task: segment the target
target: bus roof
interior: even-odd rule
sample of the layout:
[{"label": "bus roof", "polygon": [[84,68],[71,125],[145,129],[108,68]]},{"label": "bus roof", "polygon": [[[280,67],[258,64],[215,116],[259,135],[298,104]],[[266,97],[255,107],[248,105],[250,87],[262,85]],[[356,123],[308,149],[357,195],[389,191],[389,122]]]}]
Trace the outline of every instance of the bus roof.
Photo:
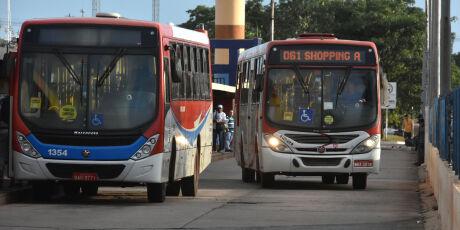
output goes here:
[{"label": "bus roof", "polygon": [[66,17],[64,18],[34,19],[28,20],[23,23],[21,30],[21,37],[23,29],[28,25],[37,24],[84,24],[105,25],[128,26],[150,27],[154,27],[159,29],[161,36],[170,37],[193,42],[200,43],[205,45],[209,45],[209,39],[206,32],[191,30],[175,26],[168,25],[156,22],[121,18],[93,17]]},{"label": "bus roof", "polygon": [[260,56],[268,55],[268,52],[271,47],[277,45],[289,45],[312,44],[318,44],[343,45],[366,46],[372,47],[376,51],[376,47],[373,42],[365,41],[346,40],[326,39],[316,39],[295,38],[297,39],[278,40],[267,42],[257,46],[251,48],[246,50],[239,55],[238,60],[239,62],[243,59],[248,59]]}]

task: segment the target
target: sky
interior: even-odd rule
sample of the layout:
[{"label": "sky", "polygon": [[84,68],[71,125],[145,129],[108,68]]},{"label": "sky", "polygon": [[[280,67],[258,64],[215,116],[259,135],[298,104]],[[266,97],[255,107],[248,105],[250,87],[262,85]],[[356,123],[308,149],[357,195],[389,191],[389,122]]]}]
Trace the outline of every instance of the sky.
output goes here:
[{"label": "sky", "polygon": [[[77,16],[82,16],[81,9],[84,9],[84,16],[91,16],[92,8],[92,0],[10,0],[13,33],[16,37],[22,24],[25,20],[36,18],[44,18],[63,17],[68,15]],[[136,0],[132,1],[122,0],[101,0],[101,12],[116,12],[127,18],[145,20],[152,20],[152,4],[151,0]],[[194,8],[198,5],[214,6],[216,0],[160,0],[160,22],[165,23],[169,23],[180,24],[188,20],[189,16],[186,11]],[[460,0],[451,0],[451,17],[456,16],[458,21],[452,23],[452,31],[457,33],[457,38],[454,43],[453,53],[460,52],[460,10]],[[7,4],[7,0],[0,0],[0,22],[2,26],[0,29],[0,38],[6,38],[5,29],[7,22],[7,13],[6,8]],[[425,0],[416,0],[415,6],[425,9]],[[264,4],[268,4],[270,0],[264,0]]]}]

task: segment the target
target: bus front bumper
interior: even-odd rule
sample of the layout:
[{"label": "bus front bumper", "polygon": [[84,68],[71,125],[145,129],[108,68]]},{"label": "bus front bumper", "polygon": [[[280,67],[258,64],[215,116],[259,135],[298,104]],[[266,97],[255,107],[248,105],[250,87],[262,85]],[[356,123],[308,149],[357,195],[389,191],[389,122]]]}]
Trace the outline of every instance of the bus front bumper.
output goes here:
[{"label": "bus front bumper", "polygon": [[337,155],[317,154],[305,155],[307,154],[284,153],[275,152],[269,148],[262,148],[262,152],[260,156],[261,164],[261,171],[267,173],[302,175],[311,175],[351,173],[378,173],[380,168],[380,157],[381,149],[374,149],[368,153],[350,155],[352,154]]},{"label": "bus front bumper", "polygon": [[128,183],[134,182],[145,183],[161,183],[168,181],[169,161],[169,153],[159,153],[140,160],[135,161],[130,159],[123,161],[93,161],[71,160],[62,160],[39,158],[32,158],[14,150],[14,177],[19,180],[74,180],[74,173],[88,173],[92,175],[97,175],[97,181],[125,182]]}]

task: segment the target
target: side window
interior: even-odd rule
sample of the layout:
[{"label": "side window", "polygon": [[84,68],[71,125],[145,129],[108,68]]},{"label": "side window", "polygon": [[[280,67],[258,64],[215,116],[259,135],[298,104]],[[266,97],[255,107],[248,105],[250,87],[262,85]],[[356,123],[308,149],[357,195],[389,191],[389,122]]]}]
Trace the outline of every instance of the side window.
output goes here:
[{"label": "side window", "polygon": [[258,103],[259,101],[259,93],[256,88],[257,82],[258,73],[259,67],[259,59],[257,58],[255,59],[254,60],[254,69],[252,72],[253,85],[252,90],[252,102],[254,103]]},{"label": "side window", "polygon": [[164,57],[164,79],[163,77],[164,81],[165,102],[168,103],[170,102],[170,79],[169,75],[170,75],[169,65],[169,61],[168,57]]},{"label": "side window", "polygon": [[240,102],[242,105],[246,105],[248,102],[248,87],[249,89],[248,82],[248,62],[243,62],[243,70],[241,80],[241,97]]},{"label": "side window", "polygon": [[197,72],[197,62],[198,56],[196,55],[197,53],[197,48],[195,47],[191,47],[191,56],[192,62],[191,60],[192,67],[192,71],[193,93],[193,99],[196,100],[200,100],[201,93],[200,86],[200,77],[201,77],[199,72]]},{"label": "side window", "polygon": [[183,67],[182,54],[181,45],[179,44],[173,44],[172,46],[174,51],[175,57],[176,62],[180,61],[180,65],[179,65],[181,69],[178,73],[182,79],[182,81],[180,82],[173,82],[171,88],[171,93],[173,100],[180,100],[184,97],[182,83],[183,85]]},{"label": "side window", "polygon": [[202,55],[203,55],[202,61],[203,63],[203,70],[205,81],[205,96],[206,100],[211,100],[211,85],[210,76],[209,65],[209,61],[208,57],[209,53],[208,49],[203,49]]},{"label": "side window", "polygon": [[192,86],[191,81],[190,62],[190,47],[185,45],[183,47],[184,66],[184,82],[183,86],[185,91],[185,99],[187,100],[192,99],[192,94],[191,90]]}]

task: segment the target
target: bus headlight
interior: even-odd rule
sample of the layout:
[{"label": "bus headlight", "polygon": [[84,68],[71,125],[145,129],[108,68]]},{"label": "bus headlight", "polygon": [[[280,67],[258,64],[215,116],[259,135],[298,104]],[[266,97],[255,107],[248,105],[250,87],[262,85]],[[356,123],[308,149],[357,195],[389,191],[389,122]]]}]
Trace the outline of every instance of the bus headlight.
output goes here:
[{"label": "bus headlight", "polygon": [[291,149],[281,140],[279,138],[269,134],[265,134],[264,136],[266,141],[268,145],[272,150],[277,152],[292,153]]},{"label": "bus headlight", "polygon": [[368,153],[369,152],[375,148],[378,144],[380,139],[380,135],[374,135],[366,139],[359,144],[353,149],[351,153],[354,154]]},{"label": "bus headlight", "polygon": [[16,132],[16,134],[17,140],[21,148],[22,152],[26,155],[30,157],[37,158],[41,157],[41,155],[39,153],[32,145],[22,133],[18,132]]},{"label": "bus headlight", "polygon": [[156,134],[148,139],[145,143],[145,144],[140,147],[138,151],[131,156],[131,159],[134,160],[138,160],[143,159],[149,156],[150,156],[151,151],[153,150],[157,142],[160,135],[158,134]]}]

